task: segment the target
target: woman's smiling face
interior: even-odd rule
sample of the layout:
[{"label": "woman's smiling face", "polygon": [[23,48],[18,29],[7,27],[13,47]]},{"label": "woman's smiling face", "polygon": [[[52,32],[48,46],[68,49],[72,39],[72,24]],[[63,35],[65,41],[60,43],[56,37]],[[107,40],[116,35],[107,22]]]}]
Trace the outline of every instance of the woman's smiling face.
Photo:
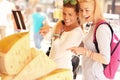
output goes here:
[{"label": "woman's smiling face", "polygon": [[82,16],[85,21],[86,22],[90,22],[94,19],[93,18],[94,13],[93,15],[94,11],[94,6],[93,2],[84,2],[80,3],[80,12],[81,18]]},{"label": "woman's smiling face", "polygon": [[66,26],[69,26],[76,23],[77,21],[77,17],[78,17],[76,12],[74,8],[70,7],[63,7],[63,18]]}]

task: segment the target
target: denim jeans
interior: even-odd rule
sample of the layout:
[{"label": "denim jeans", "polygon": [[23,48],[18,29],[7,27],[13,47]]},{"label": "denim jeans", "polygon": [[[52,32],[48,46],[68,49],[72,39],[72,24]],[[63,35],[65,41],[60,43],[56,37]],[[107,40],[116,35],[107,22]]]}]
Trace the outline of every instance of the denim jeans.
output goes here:
[{"label": "denim jeans", "polygon": [[41,43],[43,39],[43,36],[39,33],[34,33],[34,43],[36,48],[39,49],[41,48]]}]

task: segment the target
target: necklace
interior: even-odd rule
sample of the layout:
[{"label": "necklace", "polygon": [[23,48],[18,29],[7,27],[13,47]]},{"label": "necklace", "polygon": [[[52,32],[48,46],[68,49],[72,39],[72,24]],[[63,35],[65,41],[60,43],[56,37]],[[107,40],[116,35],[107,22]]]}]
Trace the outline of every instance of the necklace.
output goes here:
[{"label": "necklace", "polygon": [[87,33],[90,31],[91,27],[93,24],[93,22],[87,22],[83,24],[83,30],[86,34]]}]

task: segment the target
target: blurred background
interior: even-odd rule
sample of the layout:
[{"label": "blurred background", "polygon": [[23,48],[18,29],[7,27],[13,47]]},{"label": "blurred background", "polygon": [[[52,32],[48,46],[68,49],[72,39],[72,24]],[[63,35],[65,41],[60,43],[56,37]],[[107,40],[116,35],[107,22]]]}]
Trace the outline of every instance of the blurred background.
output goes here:
[{"label": "blurred background", "polygon": [[[14,20],[10,18],[12,17],[8,15],[12,14],[12,10],[20,10],[22,12],[23,18],[25,25],[29,30],[32,25],[32,21],[31,23],[30,19],[31,21],[30,17],[31,15],[35,10],[36,5],[40,5],[41,8],[43,13],[47,16],[47,22],[52,28],[60,18],[61,20],[62,18],[62,7],[63,1],[61,0],[0,0],[0,35],[1,33],[0,38],[2,38],[6,36],[14,33],[16,28],[15,27],[15,22],[12,21]],[[117,34],[119,34],[120,30],[119,28],[120,24],[120,0],[100,0],[100,5],[102,6],[102,10],[105,14],[105,18],[107,18],[110,23],[114,25],[112,26],[117,26],[114,28]],[[5,26],[5,30],[4,28]]]},{"label": "blurred background", "polygon": [[[32,34],[33,24],[33,23],[31,19],[32,14],[35,12],[36,6],[39,6],[41,9],[42,15],[43,13],[46,17],[46,21],[49,26],[54,27],[56,24],[58,20],[62,19],[62,9],[63,1],[61,0],[0,0],[0,39],[1,39],[9,35],[13,34],[17,32],[22,31],[20,30],[24,28],[19,29],[17,25],[18,25],[18,23],[22,23],[19,25],[23,25],[22,24],[26,27],[25,30],[30,31]],[[104,14],[104,16],[113,27],[113,28],[115,32],[118,36],[120,39],[120,0],[99,0],[100,2],[101,8]],[[16,20],[13,16],[13,11],[17,12],[18,11],[22,13],[20,14],[16,14],[18,15],[23,17],[21,18],[22,17],[18,17],[18,21],[19,20],[21,21],[19,22],[16,24],[17,21]],[[47,43],[42,44],[45,45],[42,47],[47,48],[47,49],[44,50],[47,51],[48,48],[50,44],[51,43],[45,44]],[[118,72],[115,80],[118,80],[118,77],[120,80],[120,68],[119,70],[119,74]],[[82,75],[77,76],[79,77]],[[33,40],[32,38],[31,41]],[[34,45],[33,43],[32,45]]]}]

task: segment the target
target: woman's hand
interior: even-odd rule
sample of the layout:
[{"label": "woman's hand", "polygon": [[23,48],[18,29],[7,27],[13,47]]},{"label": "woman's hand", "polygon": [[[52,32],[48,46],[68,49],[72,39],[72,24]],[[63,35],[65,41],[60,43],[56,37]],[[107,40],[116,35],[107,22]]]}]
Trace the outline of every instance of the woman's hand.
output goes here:
[{"label": "woman's hand", "polygon": [[44,36],[49,32],[50,26],[46,25],[44,26],[40,29],[40,33],[43,37]]},{"label": "woman's hand", "polygon": [[81,47],[74,47],[67,49],[72,51],[70,52],[76,53],[74,54],[80,55],[85,54],[85,48]]},{"label": "woman's hand", "polygon": [[46,29],[41,29],[40,32],[41,35],[44,36],[50,31]]}]

